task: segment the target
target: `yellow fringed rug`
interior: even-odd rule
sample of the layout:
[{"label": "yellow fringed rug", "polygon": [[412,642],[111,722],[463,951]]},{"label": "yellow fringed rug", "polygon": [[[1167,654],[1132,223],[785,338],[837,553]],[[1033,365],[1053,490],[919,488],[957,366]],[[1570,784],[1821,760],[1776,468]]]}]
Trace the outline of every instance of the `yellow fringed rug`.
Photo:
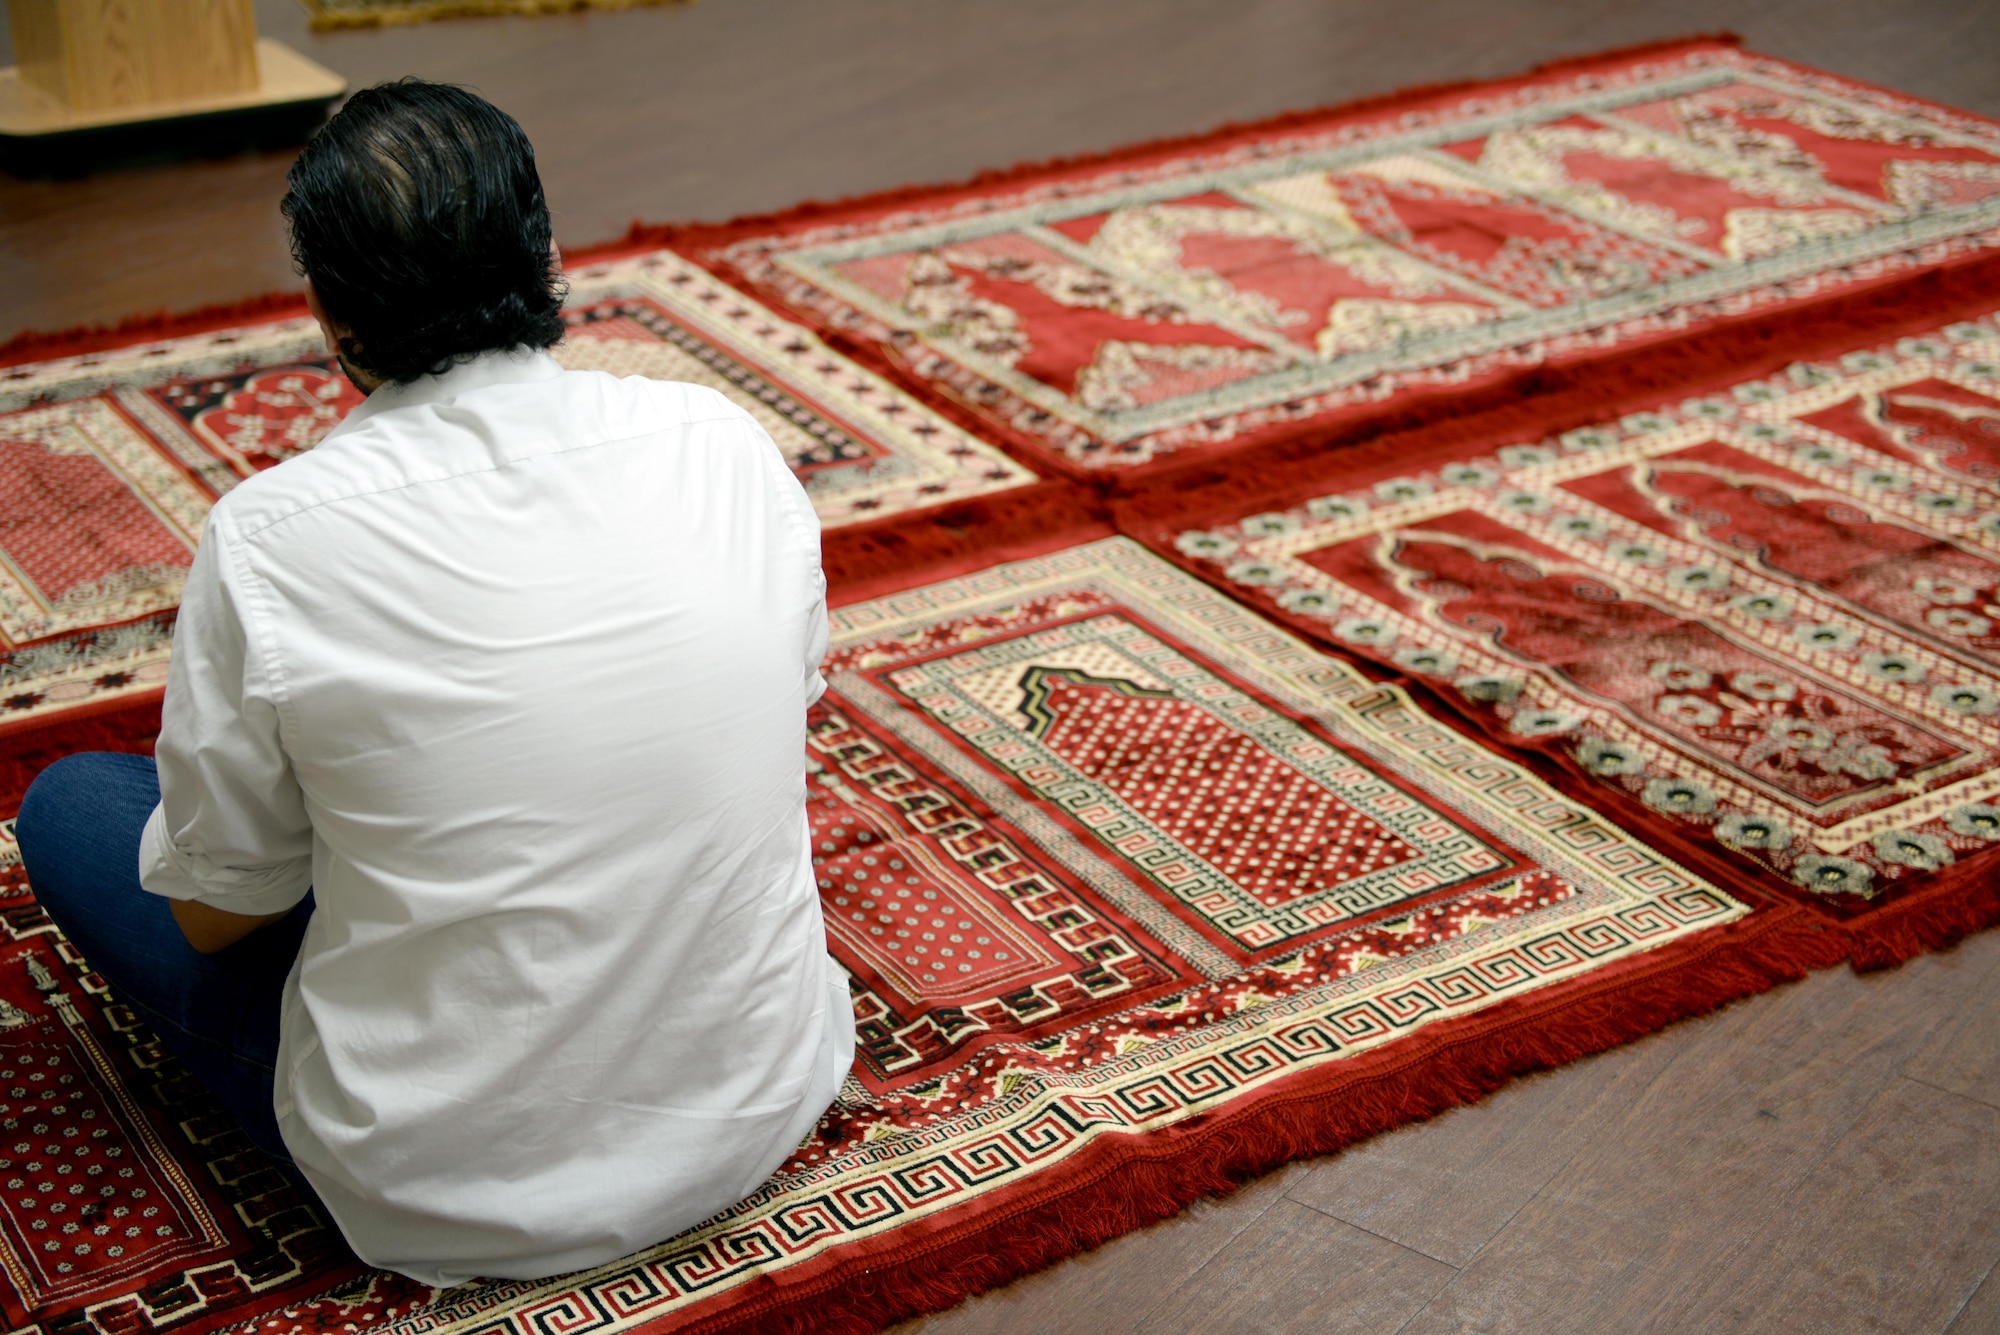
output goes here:
[{"label": "yellow fringed rug", "polygon": [[688,0],[301,0],[312,16],[311,26],[316,30],[414,23],[442,19],[503,14],[549,14],[594,9],[614,10]]}]

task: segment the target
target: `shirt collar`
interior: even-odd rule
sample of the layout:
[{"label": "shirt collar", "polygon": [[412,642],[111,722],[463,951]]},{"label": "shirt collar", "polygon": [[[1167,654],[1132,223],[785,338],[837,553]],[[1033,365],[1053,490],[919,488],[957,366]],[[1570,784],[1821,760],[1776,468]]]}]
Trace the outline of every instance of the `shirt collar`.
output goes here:
[{"label": "shirt collar", "polygon": [[447,403],[472,392],[499,384],[528,383],[555,378],[564,370],[546,350],[527,348],[487,351],[456,364],[442,374],[425,376],[405,385],[387,381],[376,389],[322,440],[321,444],[383,412],[431,404]]}]

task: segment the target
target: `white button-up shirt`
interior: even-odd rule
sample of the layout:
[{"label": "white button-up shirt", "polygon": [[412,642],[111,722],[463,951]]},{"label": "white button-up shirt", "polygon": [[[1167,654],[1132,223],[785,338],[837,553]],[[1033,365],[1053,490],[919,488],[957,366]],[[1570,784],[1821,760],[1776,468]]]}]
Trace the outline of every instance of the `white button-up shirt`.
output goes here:
[{"label": "white button-up shirt", "polygon": [[709,388],[563,370],[544,353],[489,354],[411,386],[379,388],[313,451],[245,481],[215,505],[185,589],[157,754],[163,798],[141,841],[141,880],[151,892],[251,915],[287,909],[312,889],[317,903],[285,995],[275,1099],[284,1140],[361,1258],[440,1286],[478,1276],[532,1278],[607,1261],[668,1237],[751,1193],[806,1135],[845,1077],[854,1038],[843,973],[827,958],[804,807],[804,711],[820,692],[826,621],[816,516],[774,446],[751,417]]}]

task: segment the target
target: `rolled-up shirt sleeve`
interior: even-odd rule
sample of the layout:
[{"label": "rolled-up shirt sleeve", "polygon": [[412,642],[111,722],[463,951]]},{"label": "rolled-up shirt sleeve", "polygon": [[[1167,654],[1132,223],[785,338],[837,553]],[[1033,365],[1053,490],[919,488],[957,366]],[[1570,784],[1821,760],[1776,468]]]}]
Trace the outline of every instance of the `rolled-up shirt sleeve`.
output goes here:
[{"label": "rolled-up shirt sleeve", "polygon": [[826,598],[828,586],[821,557],[821,523],[806,492],[763,427],[744,416],[741,424],[754,435],[763,461],[782,507],[789,513],[796,538],[796,553],[803,566],[808,594],[805,633],[805,703],[809,708],[823,696],[828,686],[821,669],[830,643],[830,622]]},{"label": "rolled-up shirt sleeve", "polygon": [[809,622],[807,637],[806,666],[808,686],[805,703],[810,706],[818,701],[825,693],[827,684],[822,672],[822,666],[829,646],[830,636],[829,616],[826,603],[826,583],[823,575],[815,569],[814,578],[819,594],[808,610]]},{"label": "rolled-up shirt sleeve", "polygon": [[156,753],[162,797],[143,830],[139,853],[139,877],[146,890],[171,899],[195,901],[245,915],[281,912],[301,901],[311,885],[313,836],[300,787],[281,741],[278,701],[267,678],[223,527],[211,521],[194,558],[174,635],[174,648]]}]

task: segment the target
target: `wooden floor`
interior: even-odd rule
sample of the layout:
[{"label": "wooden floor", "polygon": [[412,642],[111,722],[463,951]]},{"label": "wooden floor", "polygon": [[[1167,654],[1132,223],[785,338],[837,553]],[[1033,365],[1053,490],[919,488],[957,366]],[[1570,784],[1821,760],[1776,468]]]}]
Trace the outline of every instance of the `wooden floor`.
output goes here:
[{"label": "wooden floor", "polygon": [[[931,1335],[1152,1332],[1883,1332],[2000,1332],[2000,933],[1880,975],[1826,974],[1511,1088],[1485,1102],[1273,1177],[904,1330]],[[470,21],[313,37],[288,0],[257,0],[262,29],[361,84],[409,73],[472,84],[518,116],[536,144],[565,246],[613,237],[631,219],[715,218],[1134,141],[1433,81],[1507,74],[1546,59],[1664,36],[1733,27],[1759,49],[2000,116],[2000,3],[1990,0],[1775,0],[1749,7],[1706,0],[1620,5],[1591,0],[723,0],[621,13]],[[276,207],[287,154],[145,168],[72,182],[0,180],[0,335],[236,300],[292,283]]]},{"label": "wooden floor", "polygon": [[1297,1165],[939,1316],[898,1327],[898,1335],[1124,1335],[1128,1332],[1380,1332],[1385,1335],[1509,1332],[1537,1335],[1664,1333],[2000,1332],[2000,933],[1986,933],[1951,951],[1875,976],[1833,971],[1506,1089],[1482,1103],[1382,1136],[1340,1155]]}]

